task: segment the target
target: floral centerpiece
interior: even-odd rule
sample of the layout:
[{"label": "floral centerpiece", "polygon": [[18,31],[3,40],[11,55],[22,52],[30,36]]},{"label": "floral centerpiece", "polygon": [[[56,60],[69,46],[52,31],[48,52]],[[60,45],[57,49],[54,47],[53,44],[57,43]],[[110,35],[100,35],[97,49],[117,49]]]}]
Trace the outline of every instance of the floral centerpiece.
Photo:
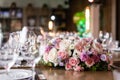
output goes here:
[{"label": "floral centerpiece", "polygon": [[[66,70],[83,71],[90,70],[94,71],[109,70],[110,68],[111,63],[112,65],[111,56],[110,58],[108,50],[104,50],[104,49],[100,43],[96,40],[91,38],[85,38],[73,37],[71,36],[66,38],[56,37],[51,40],[49,40],[48,44],[44,45],[44,49],[41,50],[42,56],[42,60],[41,62],[45,64],[48,64],[52,66],[57,66],[61,67],[61,66],[65,68]],[[42,44],[41,47],[43,48]]]}]

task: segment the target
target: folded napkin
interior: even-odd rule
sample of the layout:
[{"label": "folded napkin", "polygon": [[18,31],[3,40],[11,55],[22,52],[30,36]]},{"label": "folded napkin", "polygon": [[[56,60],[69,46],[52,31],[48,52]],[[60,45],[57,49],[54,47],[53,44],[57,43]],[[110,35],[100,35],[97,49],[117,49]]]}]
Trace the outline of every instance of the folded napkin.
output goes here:
[{"label": "folded napkin", "polygon": [[23,27],[22,31],[20,33],[20,39],[19,40],[21,44],[23,44],[27,41],[27,37],[28,29],[27,27]]}]

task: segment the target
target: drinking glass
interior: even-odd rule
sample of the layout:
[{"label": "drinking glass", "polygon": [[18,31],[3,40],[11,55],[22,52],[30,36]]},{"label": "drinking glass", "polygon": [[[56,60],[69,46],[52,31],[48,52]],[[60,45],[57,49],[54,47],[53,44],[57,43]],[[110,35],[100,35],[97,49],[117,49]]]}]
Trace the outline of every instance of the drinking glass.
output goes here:
[{"label": "drinking glass", "polygon": [[19,49],[22,51],[20,51],[23,58],[23,59],[27,61],[28,65],[30,64],[31,69],[32,67],[33,75],[33,79],[31,80],[34,80],[35,72],[35,67],[37,63],[38,63],[40,59],[39,48],[37,44],[37,36],[34,32],[30,30],[29,32],[28,30],[27,36],[27,40],[23,46],[22,48],[24,49]]},{"label": "drinking glass", "polygon": [[111,46],[111,47],[116,49],[119,48],[119,41],[116,40],[112,41]]},{"label": "drinking glass", "polygon": [[11,49],[3,49],[1,50],[0,51],[0,66],[1,66],[5,69],[7,74],[8,74],[11,68],[15,63],[17,59],[18,55],[16,52]]},{"label": "drinking glass", "polygon": [[101,40],[103,48],[108,49],[108,46],[109,48],[112,41],[112,33],[111,33],[100,31],[99,34],[99,39]]}]

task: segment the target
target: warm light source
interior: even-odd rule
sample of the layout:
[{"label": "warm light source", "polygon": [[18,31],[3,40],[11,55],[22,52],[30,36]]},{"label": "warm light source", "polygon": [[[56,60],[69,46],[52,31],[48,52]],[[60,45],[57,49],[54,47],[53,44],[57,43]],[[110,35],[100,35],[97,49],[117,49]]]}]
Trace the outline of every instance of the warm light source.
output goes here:
[{"label": "warm light source", "polygon": [[90,11],[89,7],[86,7],[85,13],[86,21],[86,30],[89,31],[90,29]]},{"label": "warm light source", "polygon": [[51,21],[49,21],[48,26],[49,30],[53,30],[53,22]]},{"label": "warm light source", "polygon": [[53,15],[49,18],[51,18],[51,20],[55,20],[55,16]]},{"label": "warm light source", "polygon": [[94,0],[87,0],[92,3]]}]

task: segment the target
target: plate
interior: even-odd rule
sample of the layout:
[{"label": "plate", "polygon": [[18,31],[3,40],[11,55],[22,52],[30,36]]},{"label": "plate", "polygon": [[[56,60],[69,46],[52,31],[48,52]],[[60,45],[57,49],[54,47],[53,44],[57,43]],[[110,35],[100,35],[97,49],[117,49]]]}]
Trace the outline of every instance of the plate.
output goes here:
[{"label": "plate", "polygon": [[12,80],[23,79],[31,77],[33,73],[31,70],[19,69],[11,69],[9,73],[7,74],[9,75],[5,74],[5,70],[0,70],[0,80]]},{"label": "plate", "polygon": [[110,50],[120,52],[120,47],[118,48],[113,48]]},{"label": "plate", "polygon": [[119,69],[120,71],[120,61],[114,61],[112,65],[111,66],[116,69]]}]

